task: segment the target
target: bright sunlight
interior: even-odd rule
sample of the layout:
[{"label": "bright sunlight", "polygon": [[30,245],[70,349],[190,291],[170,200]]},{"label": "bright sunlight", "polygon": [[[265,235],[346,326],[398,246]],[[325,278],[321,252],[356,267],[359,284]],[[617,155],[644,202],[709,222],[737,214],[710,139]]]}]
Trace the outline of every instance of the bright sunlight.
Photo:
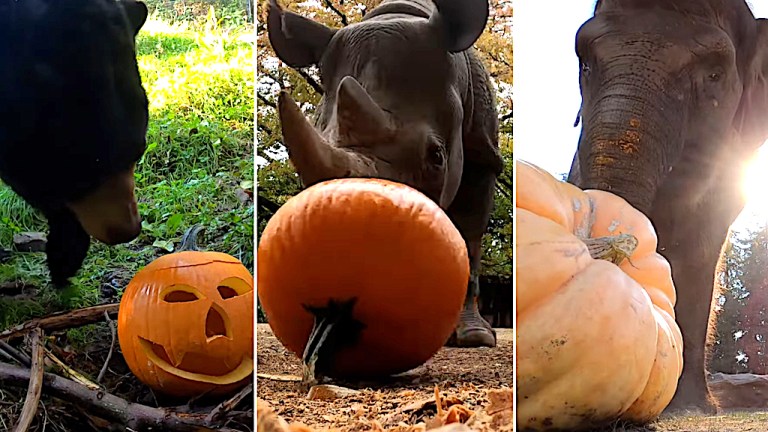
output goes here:
[{"label": "bright sunlight", "polygon": [[743,226],[753,228],[757,225],[765,224],[768,220],[768,177],[765,176],[768,172],[768,141],[761,146],[756,155],[745,170],[742,182],[742,189],[747,201],[745,208],[736,223]]}]

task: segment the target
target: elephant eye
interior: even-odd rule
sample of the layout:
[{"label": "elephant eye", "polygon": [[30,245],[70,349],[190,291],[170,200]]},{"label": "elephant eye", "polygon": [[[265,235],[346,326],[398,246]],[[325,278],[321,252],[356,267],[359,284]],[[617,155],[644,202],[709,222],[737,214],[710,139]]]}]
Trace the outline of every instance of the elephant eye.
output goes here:
[{"label": "elephant eye", "polygon": [[181,303],[192,302],[202,298],[202,296],[197,289],[187,285],[172,285],[163,290],[161,297],[165,302],[172,303]]},{"label": "elephant eye", "polygon": [[589,74],[591,70],[590,66],[584,61],[582,61],[580,66],[582,74],[586,75],[590,75]]},{"label": "elephant eye", "polygon": [[715,72],[708,74],[708,79],[713,82],[716,82],[720,80],[721,76],[719,73]]},{"label": "elephant eye", "polygon": [[217,289],[222,299],[226,300],[232,298],[242,295],[252,290],[252,287],[248,283],[241,279],[236,277],[230,277],[221,281],[217,287]]}]

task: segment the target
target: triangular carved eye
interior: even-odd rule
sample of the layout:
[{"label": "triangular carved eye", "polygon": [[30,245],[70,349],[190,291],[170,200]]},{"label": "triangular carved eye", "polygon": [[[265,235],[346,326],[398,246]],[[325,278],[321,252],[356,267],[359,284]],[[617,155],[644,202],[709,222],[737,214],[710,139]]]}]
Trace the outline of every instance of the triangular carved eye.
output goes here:
[{"label": "triangular carved eye", "polygon": [[248,292],[252,291],[252,287],[242,279],[235,277],[231,277],[223,280],[218,285],[217,289],[222,299],[227,300],[244,294]]},{"label": "triangular carved eye", "polygon": [[196,301],[204,297],[196,288],[186,285],[172,285],[167,287],[162,291],[161,296],[162,300],[169,303],[183,303]]}]

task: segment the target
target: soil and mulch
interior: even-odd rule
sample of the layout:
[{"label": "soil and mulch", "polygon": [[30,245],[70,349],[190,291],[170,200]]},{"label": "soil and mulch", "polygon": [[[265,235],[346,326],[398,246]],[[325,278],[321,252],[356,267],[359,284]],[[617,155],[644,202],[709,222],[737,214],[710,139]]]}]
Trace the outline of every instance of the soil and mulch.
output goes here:
[{"label": "soil and mulch", "polygon": [[[226,398],[211,399],[204,396],[191,400],[170,399],[155,393],[135,378],[125,363],[116,339],[116,316],[120,305],[113,303],[73,311],[63,312],[32,320],[24,324],[0,332],[0,430],[15,431],[122,431],[126,430],[199,431],[211,430],[224,431],[253,431],[253,384],[249,385],[237,393]],[[66,331],[75,327],[89,333],[87,346],[75,348],[66,335]]]},{"label": "soil and mulch", "polygon": [[308,388],[301,381],[301,360],[284,348],[274,336],[267,324],[258,324],[257,329],[257,416],[259,432],[331,430],[342,432],[385,431],[398,432],[437,431],[436,427],[447,425],[445,431],[511,432],[513,427],[512,399],[513,373],[513,329],[497,329],[497,346],[493,348],[465,349],[444,347],[424,365],[405,373],[376,382],[341,382],[325,383]]}]

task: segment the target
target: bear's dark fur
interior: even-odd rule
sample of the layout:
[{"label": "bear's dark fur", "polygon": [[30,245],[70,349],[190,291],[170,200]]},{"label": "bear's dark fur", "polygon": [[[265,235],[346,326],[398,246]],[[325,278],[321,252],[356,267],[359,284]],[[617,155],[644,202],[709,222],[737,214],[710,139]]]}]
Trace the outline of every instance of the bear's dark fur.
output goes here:
[{"label": "bear's dark fur", "polygon": [[135,37],[147,18],[147,7],[142,3],[130,0],[0,0],[0,178],[28,203],[42,212],[50,223],[46,254],[53,284],[62,285],[79,270],[89,248],[90,238],[66,204],[90,194],[110,176],[129,169],[145,152],[148,115],[148,101],[140,79],[135,53]]}]

